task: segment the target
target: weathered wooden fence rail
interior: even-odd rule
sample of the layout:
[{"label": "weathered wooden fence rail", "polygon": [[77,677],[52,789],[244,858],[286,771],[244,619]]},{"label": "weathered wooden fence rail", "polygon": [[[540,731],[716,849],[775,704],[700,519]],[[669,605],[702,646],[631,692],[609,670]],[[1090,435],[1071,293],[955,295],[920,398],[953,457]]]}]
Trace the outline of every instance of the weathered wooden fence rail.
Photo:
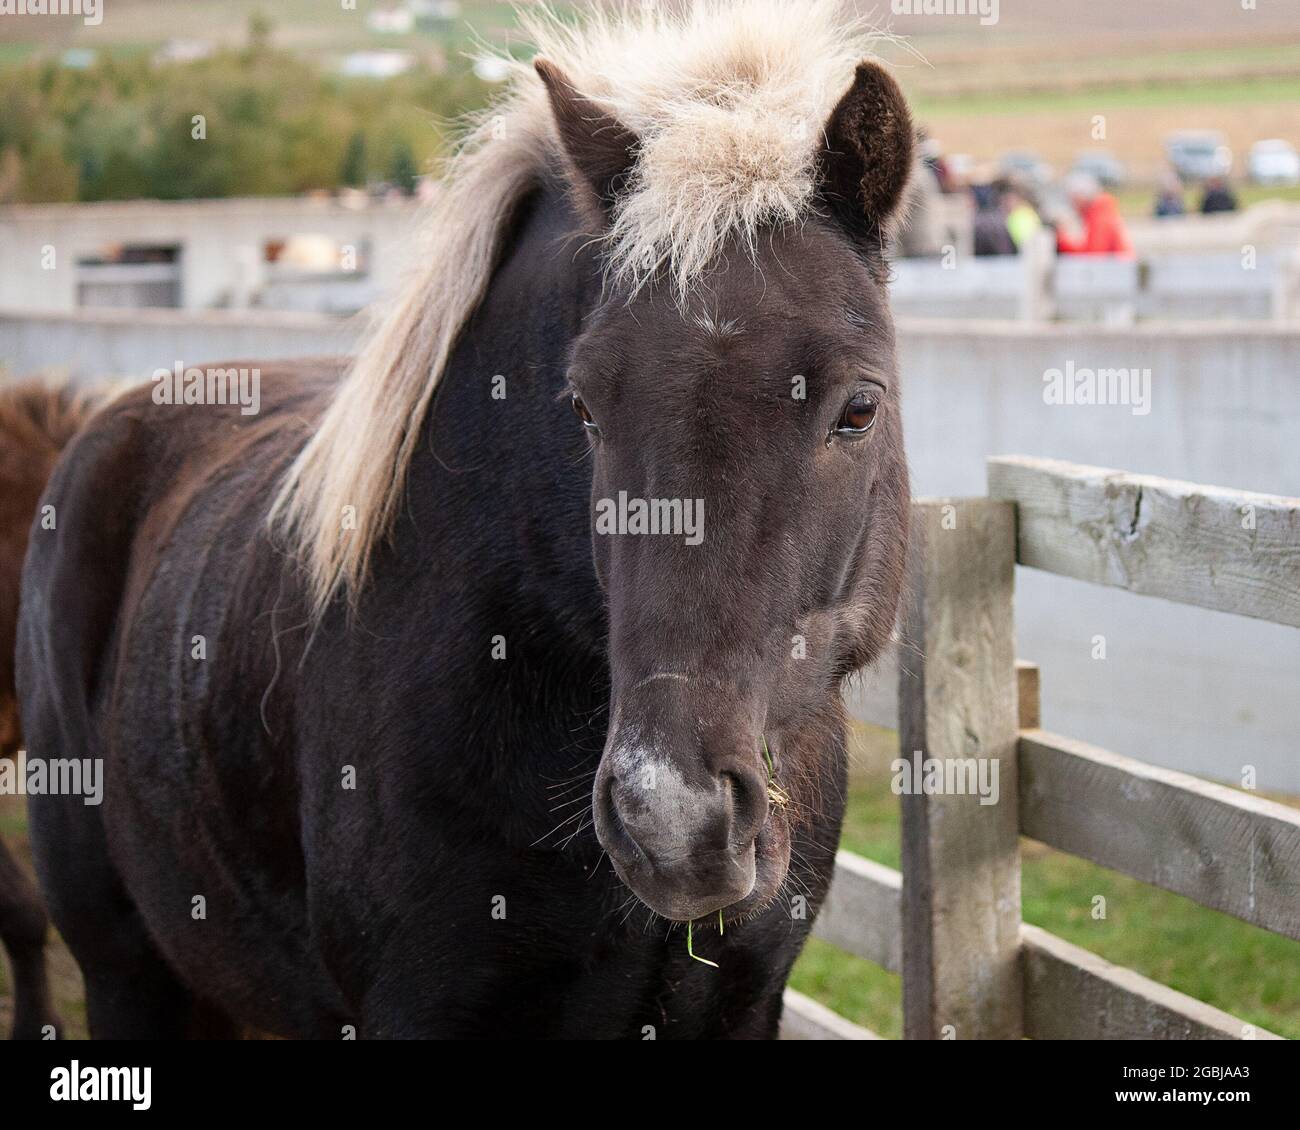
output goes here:
[{"label": "weathered wooden fence rail", "polygon": [[[1300,501],[1037,459],[1008,457],[989,460],[989,498],[915,502],[916,542],[899,691],[900,753],[946,764],[996,761],[999,789],[995,804],[972,791],[913,792],[902,796],[902,872],[840,851],[833,886],[814,933],[843,950],[902,974],[905,1038],[1277,1039],[1274,1035],[1020,921],[1019,837],[1027,836],[1291,938],[1300,939],[1300,810],[1040,730],[1037,668],[1014,660],[1012,608],[1014,565],[1019,564],[1177,601],[1300,626]],[[783,1034],[793,1038],[875,1038],[805,998],[790,992]]]}]

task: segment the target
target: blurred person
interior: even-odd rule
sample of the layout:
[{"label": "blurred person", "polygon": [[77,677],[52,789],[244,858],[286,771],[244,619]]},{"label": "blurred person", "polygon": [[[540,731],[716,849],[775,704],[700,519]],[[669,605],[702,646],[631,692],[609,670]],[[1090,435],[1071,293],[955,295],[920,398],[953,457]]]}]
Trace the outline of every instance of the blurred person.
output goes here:
[{"label": "blurred person", "polygon": [[1017,251],[1022,250],[1043,226],[1042,220],[1028,193],[1020,185],[1009,181],[1003,188],[1001,195],[1001,205],[1008,231]]},{"label": "blurred person", "polygon": [[1165,172],[1160,181],[1152,214],[1157,218],[1163,218],[1183,216],[1186,211],[1182,182],[1174,172]]},{"label": "blurred person", "polygon": [[1002,203],[1002,192],[998,185],[991,183],[981,183],[970,186],[976,207],[976,213],[973,224],[974,252],[976,256],[1015,255],[1017,249],[1010,233]]},{"label": "blurred person", "polygon": [[1206,180],[1199,210],[1203,214],[1210,214],[1237,211],[1238,201],[1225,178],[1214,175]]},{"label": "blurred person", "polygon": [[944,234],[940,185],[932,166],[922,159],[917,161],[907,188],[901,213],[902,222],[897,234],[897,253],[908,258],[937,257],[942,253]]},{"label": "blurred person", "polygon": [[1112,195],[1103,191],[1096,177],[1085,172],[1073,172],[1065,180],[1064,187],[1071,204],[1083,226],[1083,233],[1078,238],[1060,226],[1057,232],[1058,251],[1063,254],[1108,254],[1131,258],[1134,253],[1116,201]]},{"label": "blurred person", "polygon": [[976,175],[971,178],[968,188],[977,211],[984,211],[996,207],[997,201],[997,193],[991,176],[983,175]]},{"label": "blurred person", "polygon": [[923,163],[932,172],[941,193],[946,194],[957,191],[960,187],[956,182],[952,171],[942,151],[942,147],[939,141],[926,135],[923,131],[917,131],[920,138],[920,156]]}]

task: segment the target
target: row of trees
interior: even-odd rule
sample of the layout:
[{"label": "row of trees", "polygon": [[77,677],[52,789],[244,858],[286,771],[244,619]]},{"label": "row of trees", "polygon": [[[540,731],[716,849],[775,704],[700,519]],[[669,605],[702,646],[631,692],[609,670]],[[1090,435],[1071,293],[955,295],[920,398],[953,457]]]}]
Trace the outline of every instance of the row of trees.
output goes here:
[{"label": "row of trees", "polygon": [[484,102],[486,89],[465,66],[438,73],[422,68],[388,80],[342,79],[293,56],[256,42],[246,50],[225,52],[197,62],[153,66],[143,57],[105,55],[88,68],[76,69],[45,60],[0,69],[0,203],[143,198],[169,199],[239,195],[279,195],[384,181],[409,189],[418,173],[444,153],[455,116]]}]

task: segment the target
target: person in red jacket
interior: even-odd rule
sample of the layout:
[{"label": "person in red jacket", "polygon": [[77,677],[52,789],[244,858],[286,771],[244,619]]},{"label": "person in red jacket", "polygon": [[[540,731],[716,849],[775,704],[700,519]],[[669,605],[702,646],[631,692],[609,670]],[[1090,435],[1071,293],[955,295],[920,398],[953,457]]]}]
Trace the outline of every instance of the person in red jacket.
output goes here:
[{"label": "person in red jacket", "polygon": [[1116,201],[1113,196],[1103,191],[1096,178],[1088,174],[1076,173],[1067,178],[1065,187],[1068,195],[1083,224],[1084,231],[1081,237],[1076,237],[1058,227],[1057,242],[1059,252],[1065,254],[1110,254],[1132,259],[1134,253]]}]

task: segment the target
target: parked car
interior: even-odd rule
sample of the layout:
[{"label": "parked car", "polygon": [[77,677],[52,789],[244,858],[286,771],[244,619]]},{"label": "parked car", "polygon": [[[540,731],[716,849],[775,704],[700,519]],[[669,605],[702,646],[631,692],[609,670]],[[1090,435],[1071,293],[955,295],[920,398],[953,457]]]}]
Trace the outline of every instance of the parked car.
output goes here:
[{"label": "parked car", "polygon": [[1269,185],[1300,185],[1300,154],[1290,142],[1276,138],[1255,142],[1250,151],[1247,164],[1247,174],[1254,183]]},{"label": "parked car", "polygon": [[1109,151],[1097,149],[1078,153],[1071,171],[1089,174],[1105,187],[1111,189],[1121,187],[1127,179],[1127,172],[1124,165]]},{"label": "parked car", "polygon": [[1233,158],[1224,136],[1217,131],[1203,130],[1186,130],[1168,135],[1165,140],[1166,159],[1184,182],[1200,182],[1215,176],[1226,177],[1231,171]]}]

